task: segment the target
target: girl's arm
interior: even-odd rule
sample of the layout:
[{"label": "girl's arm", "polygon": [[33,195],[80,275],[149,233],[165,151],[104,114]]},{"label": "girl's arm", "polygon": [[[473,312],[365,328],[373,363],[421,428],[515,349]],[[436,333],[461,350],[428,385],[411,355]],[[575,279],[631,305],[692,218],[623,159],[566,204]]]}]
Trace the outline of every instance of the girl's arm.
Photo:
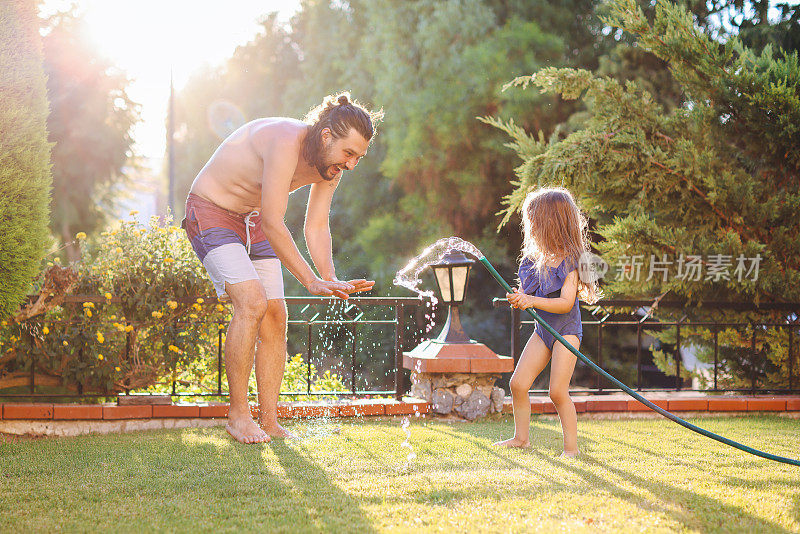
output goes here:
[{"label": "girl's arm", "polygon": [[558,298],[550,298],[533,296],[522,293],[519,289],[515,289],[514,293],[507,294],[507,298],[513,307],[523,309],[533,307],[547,312],[560,314],[567,313],[571,310],[574,305],[578,287],[578,277],[577,270],[573,270],[567,275]]}]

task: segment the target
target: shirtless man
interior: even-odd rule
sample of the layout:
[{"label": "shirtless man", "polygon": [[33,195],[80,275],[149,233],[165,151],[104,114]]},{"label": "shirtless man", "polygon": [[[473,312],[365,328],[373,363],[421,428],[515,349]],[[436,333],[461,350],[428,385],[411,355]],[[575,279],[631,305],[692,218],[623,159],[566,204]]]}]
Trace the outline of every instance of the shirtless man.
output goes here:
[{"label": "shirtless man", "polygon": [[[314,295],[347,298],[351,293],[370,290],[375,281],[360,280],[338,281],[334,268],[329,220],[330,202],[345,170],[352,170],[367,151],[380,113],[370,113],[344,93],[328,97],[306,117],[306,122],[285,118],[264,118],[247,123],[234,132],[221,144],[193,182],[186,204],[186,216],[183,223],[195,251],[205,267],[220,298],[231,298],[234,314],[228,329],[224,348],[230,400],[226,429],[233,438],[244,443],[268,442],[273,437],[292,436],[277,422],[277,402],[285,366],[287,317],[281,270],[281,263]],[[305,240],[319,277],[301,255],[284,221],[289,193],[311,184],[304,226]],[[252,418],[247,399],[248,383],[254,360],[254,346],[259,409],[258,425]]]}]

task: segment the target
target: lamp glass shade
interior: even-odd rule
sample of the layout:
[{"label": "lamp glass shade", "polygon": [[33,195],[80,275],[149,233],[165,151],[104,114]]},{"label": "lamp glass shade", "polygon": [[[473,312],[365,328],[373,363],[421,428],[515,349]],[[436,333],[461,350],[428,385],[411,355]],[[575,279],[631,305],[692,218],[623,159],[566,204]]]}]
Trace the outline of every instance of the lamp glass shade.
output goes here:
[{"label": "lamp glass shade", "polygon": [[452,273],[453,285],[452,289],[453,293],[453,301],[458,302],[463,302],[465,295],[465,290],[467,283],[467,279],[469,271],[469,266],[457,266],[452,268]]},{"label": "lamp glass shade", "polygon": [[451,289],[449,272],[450,268],[444,266],[433,268],[440,291],[443,302],[448,303],[453,301],[452,289]]}]

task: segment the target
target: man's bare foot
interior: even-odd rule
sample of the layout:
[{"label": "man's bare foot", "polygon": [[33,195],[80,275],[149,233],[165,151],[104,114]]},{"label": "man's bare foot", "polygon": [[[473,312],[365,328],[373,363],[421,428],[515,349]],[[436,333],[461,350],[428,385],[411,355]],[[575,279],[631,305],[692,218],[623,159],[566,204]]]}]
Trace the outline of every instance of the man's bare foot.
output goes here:
[{"label": "man's bare foot", "polygon": [[241,418],[229,419],[225,428],[232,438],[241,443],[249,444],[269,442],[271,439],[250,417],[246,416]]},{"label": "man's bare foot", "polygon": [[503,441],[499,441],[492,444],[499,447],[518,448],[530,448],[530,444],[529,440],[522,440],[515,437]]},{"label": "man's bare foot", "polygon": [[580,455],[580,451],[578,450],[574,450],[576,451],[565,451],[559,456],[562,458],[574,458]]},{"label": "man's bare foot", "polygon": [[296,435],[290,432],[276,422],[267,424],[268,423],[262,422],[261,427],[266,434],[273,438],[286,439],[295,439],[298,437]]}]

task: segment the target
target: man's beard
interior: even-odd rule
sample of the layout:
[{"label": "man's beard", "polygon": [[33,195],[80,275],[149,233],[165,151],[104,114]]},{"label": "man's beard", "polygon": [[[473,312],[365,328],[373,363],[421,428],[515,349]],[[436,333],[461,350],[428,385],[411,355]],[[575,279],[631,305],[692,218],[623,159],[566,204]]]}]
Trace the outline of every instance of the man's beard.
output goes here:
[{"label": "man's beard", "polygon": [[322,178],[327,181],[332,181],[335,177],[327,177],[328,171],[331,166],[338,165],[331,161],[330,155],[331,151],[328,148],[322,147],[317,155],[313,164]]}]

